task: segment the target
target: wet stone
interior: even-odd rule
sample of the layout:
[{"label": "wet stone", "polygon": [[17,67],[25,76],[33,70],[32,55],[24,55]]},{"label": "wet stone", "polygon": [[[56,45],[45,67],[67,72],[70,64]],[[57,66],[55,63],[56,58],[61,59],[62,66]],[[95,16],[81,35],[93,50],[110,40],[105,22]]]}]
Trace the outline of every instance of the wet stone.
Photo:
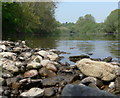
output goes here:
[{"label": "wet stone", "polygon": [[102,60],[106,62],[111,62],[112,61],[112,57],[110,56],[104,59]]},{"label": "wet stone", "polygon": [[87,55],[81,55],[79,56],[71,56],[69,57],[70,61],[71,61],[75,62],[81,60],[79,59],[87,58],[91,58]]}]

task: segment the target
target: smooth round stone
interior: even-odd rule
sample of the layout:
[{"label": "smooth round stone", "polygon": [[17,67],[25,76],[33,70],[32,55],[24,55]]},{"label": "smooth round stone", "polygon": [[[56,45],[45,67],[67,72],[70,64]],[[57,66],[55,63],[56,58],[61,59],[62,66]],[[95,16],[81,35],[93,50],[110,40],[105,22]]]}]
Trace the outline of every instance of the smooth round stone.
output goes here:
[{"label": "smooth round stone", "polygon": [[45,67],[49,70],[51,70],[55,72],[57,71],[57,67],[56,69],[55,65],[51,64],[49,64]]},{"label": "smooth round stone", "polygon": [[38,74],[37,70],[30,70],[24,73],[24,77],[33,77],[38,75]]},{"label": "smooth round stone", "polygon": [[39,88],[32,88],[26,92],[21,93],[20,96],[23,97],[31,97],[32,95],[32,98],[39,97],[44,95],[44,90]]}]

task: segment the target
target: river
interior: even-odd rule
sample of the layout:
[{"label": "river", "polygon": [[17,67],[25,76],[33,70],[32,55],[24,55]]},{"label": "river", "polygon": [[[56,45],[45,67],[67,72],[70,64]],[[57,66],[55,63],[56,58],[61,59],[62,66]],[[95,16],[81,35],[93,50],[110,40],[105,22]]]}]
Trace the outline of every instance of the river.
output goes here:
[{"label": "river", "polygon": [[76,35],[78,36],[70,36],[54,37],[36,37],[38,38],[34,37],[28,38],[26,40],[28,45],[33,48],[37,47],[38,48],[48,48],[55,49],[69,53],[67,54],[62,54],[60,55],[66,57],[64,58],[60,61],[64,63],[67,62],[71,64],[73,64],[75,63],[68,60],[69,56],[75,56],[83,54],[91,54],[90,57],[93,58],[100,58],[102,59],[107,57],[110,56],[114,59],[112,60],[119,61],[120,56],[119,54],[120,50],[118,46],[120,45],[120,43],[115,36],[111,35],[103,36],[103,35],[98,36],[94,35],[78,35],[80,36]]}]

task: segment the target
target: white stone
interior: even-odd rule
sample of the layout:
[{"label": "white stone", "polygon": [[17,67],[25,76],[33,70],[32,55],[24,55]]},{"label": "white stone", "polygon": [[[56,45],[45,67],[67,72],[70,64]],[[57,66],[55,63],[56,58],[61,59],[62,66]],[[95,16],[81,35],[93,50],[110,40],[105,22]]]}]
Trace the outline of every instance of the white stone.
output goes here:
[{"label": "white stone", "polygon": [[46,58],[49,53],[46,51],[42,50],[38,52],[37,53],[45,58]]},{"label": "white stone", "polygon": [[33,97],[31,98],[36,97],[43,96],[44,92],[44,90],[39,88],[32,88],[26,92],[21,93],[20,96],[25,97]]},{"label": "white stone", "polygon": [[109,85],[110,90],[111,89],[114,89],[115,87],[115,82],[111,82]]},{"label": "white stone", "polygon": [[5,50],[6,50],[6,46],[4,45],[0,45],[0,49]]}]

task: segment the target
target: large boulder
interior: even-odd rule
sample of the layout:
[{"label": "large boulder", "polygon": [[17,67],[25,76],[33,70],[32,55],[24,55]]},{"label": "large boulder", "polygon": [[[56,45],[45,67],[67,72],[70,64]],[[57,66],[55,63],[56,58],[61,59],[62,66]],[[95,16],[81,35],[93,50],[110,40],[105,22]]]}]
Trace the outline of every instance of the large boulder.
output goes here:
[{"label": "large boulder", "polygon": [[100,90],[94,89],[96,88],[91,88],[86,86],[80,85],[75,85],[69,84],[67,85],[63,88],[61,96],[72,96],[70,97],[74,96],[72,97],[77,96],[102,96],[99,98],[103,98],[103,96],[108,96],[108,98],[111,96],[115,96],[107,92]]},{"label": "large boulder", "polygon": [[105,81],[109,81],[114,79],[116,76],[117,75],[115,75],[117,70],[118,70],[119,67],[117,66],[113,66],[112,64],[100,61],[95,61],[88,59],[83,59],[79,61],[76,63],[76,65],[81,71],[81,72],[87,76],[95,77],[101,79]]}]

